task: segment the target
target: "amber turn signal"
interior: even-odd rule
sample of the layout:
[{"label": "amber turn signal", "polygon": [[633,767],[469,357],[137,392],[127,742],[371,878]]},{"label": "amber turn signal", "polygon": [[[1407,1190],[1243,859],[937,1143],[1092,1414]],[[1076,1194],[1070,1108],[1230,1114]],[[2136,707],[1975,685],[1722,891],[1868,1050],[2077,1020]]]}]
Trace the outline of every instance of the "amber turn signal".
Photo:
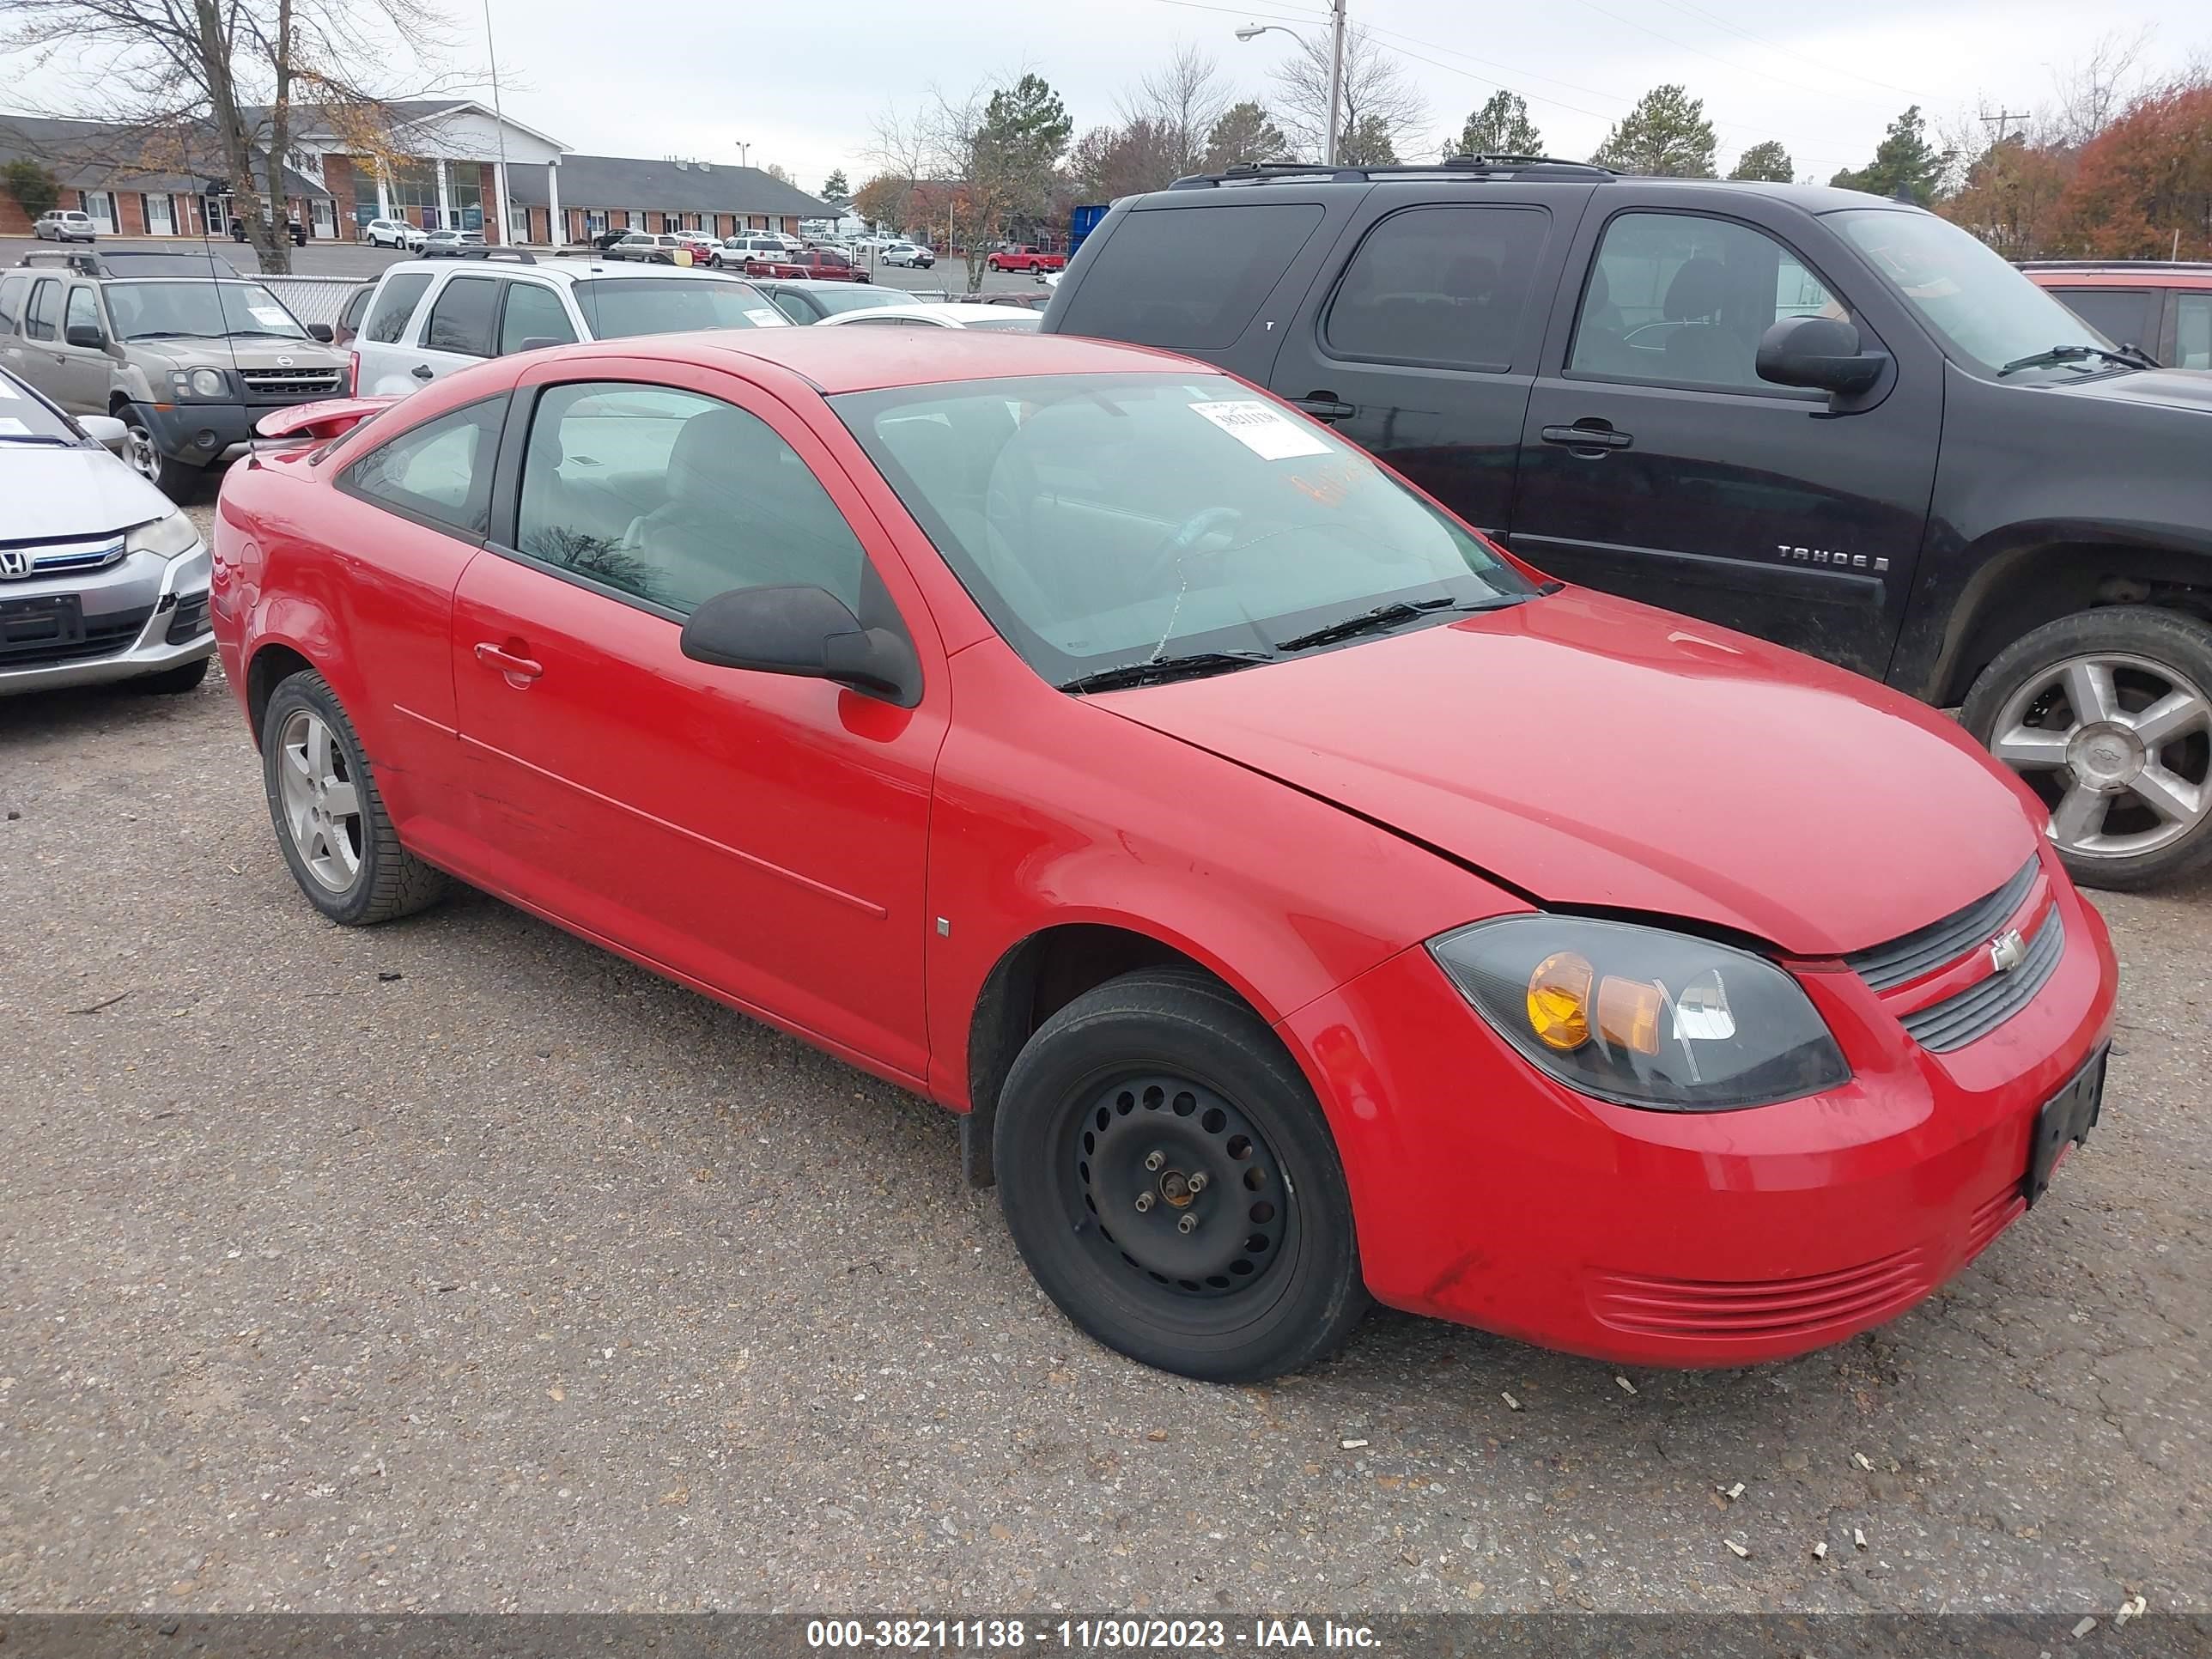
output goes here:
[{"label": "amber turn signal", "polygon": [[1597,1027],[1605,1042],[1641,1054],[1656,1055],[1663,994],[1658,984],[1608,976],[1599,983],[1596,1001]]},{"label": "amber turn signal", "polygon": [[1553,953],[1540,963],[1529,978],[1526,1000],[1529,1026],[1538,1040],[1554,1051],[1571,1052],[1588,1042],[1590,1035],[1589,998],[1594,970],[1586,957],[1571,951]]}]

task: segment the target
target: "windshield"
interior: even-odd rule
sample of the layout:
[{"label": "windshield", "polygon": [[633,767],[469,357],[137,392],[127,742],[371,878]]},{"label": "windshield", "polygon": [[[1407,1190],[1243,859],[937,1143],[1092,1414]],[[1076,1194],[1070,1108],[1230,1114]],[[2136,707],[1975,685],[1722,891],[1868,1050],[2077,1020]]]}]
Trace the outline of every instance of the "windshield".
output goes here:
[{"label": "windshield", "polygon": [[104,286],[110,314],[117,335],[125,341],[185,336],[209,337],[268,336],[305,341],[309,337],[274,294],[259,283],[171,281],[110,283]]},{"label": "windshield", "polygon": [[825,313],[837,313],[889,305],[911,304],[911,296],[902,291],[879,289],[871,287],[824,286],[820,290],[809,290]]},{"label": "windshield", "polygon": [[1042,675],[1056,684],[1103,671],[1206,652],[1273,653],[1284,643],[1389,604],[1437,609],[1518,599],[1533,586],[1475,534],[1422,500],[1364,453],[1224,376],[1154,373],[1127,375],[1051,375],[888,389],[842,395],[830,401],[1000,632]]},{"label": "windshield", "polygon": [[601,339],[700,330],[785,326],[789,320],[752,286],[735,280],[701,276],[596,280],[577,283],[573,292],[593,338]]},{"label": "windshield", "polygon": [[0,372],[0,443],[61,441],[74,444],[79,441],[79,435],[70,425],[4,372]]},{"label": "windshield", "polygon": [[[1956,353],[1990,372],[2055,347],[2081,346],[2109,349],[2111,343],[1970,233],[1934,215],[1915,211],[1846,210],[1826,216],[1830,222],[1886,276]],[[2069,377],[2114,370],[2109,360],[2090,357],[2080,362],[2049,365],[2039,372]]]}]

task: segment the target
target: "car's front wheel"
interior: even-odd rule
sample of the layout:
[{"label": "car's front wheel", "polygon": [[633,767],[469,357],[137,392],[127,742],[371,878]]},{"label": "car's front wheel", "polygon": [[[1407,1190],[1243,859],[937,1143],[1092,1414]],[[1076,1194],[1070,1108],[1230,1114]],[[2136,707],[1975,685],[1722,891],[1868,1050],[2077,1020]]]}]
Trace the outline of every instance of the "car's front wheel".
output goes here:
[{"label": "car's front wheel", "polygon": [[179,504],[191,503],[204,475],[202,468],[164,454],[143,412],[134,404],[118,411],[126,428],[121,458],[136,471]]},{"label": "car's front wheel", "polygon": [[1025,1261],[1052,1300],[1095,1340],[1142,1363],[1203,1380],[1248,1383],[1298,1369],[1327,1356],[1349,1333],[1367,1308],[1346,1182],[1327,1123],[1305,1079],[1263,1019],[1217,981],[1188,969],[1123,975],[1077,998],[1047,1018],[1019,1054],[1003,1088],[993,1155],[1006,1223]]},{"label": "car's front wheel", "polygon": [[2086,886],[2132,890],[2166,881],[2212,860],[2212,625],[2185,614],[2144,606],[2112,606],[2071,615],[2033,631],[2000,653],[1970,689],[1961,715],[1967,729],[2025,780],[2051,811],[2047,833],[2072,876]]},{"label": "car's front wheel", "polygon": [[330,685],[319,674],[305,671],[283,681],[270,696],[261,723],[266,800],[281,851],[303,894],[326,916],[345,926],[373,925],[422,909],[444,893],[447,878],[405,850],[391,823],[356,730]]}]

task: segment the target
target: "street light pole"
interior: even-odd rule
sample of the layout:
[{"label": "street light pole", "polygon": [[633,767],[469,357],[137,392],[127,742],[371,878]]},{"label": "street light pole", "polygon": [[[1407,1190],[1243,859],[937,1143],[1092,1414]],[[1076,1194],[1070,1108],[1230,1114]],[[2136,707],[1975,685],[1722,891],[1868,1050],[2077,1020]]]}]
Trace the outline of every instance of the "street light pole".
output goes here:
[{"label": "street light pole", "polygon": [[1346,0],[1331,0],[1331,30],[1332,33],[1328,131],[1324,156],[1324,163],[1334,167],[1338,161],[1341,114],[1344,46],[1346,25]]}]

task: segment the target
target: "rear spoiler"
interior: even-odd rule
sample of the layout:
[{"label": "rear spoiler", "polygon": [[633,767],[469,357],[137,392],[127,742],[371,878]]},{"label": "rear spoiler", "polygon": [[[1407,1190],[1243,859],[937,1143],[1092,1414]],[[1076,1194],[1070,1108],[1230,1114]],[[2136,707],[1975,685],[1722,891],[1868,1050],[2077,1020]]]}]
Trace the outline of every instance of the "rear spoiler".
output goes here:
[{"label": "rear spoiler", "polygon": [[268,414],[256,422],[254,430],[262,439],[316,442],[325,442],[339,437],[365,420],[398,400],[396,397],[383,396],[327,399],[294,406]]}]

